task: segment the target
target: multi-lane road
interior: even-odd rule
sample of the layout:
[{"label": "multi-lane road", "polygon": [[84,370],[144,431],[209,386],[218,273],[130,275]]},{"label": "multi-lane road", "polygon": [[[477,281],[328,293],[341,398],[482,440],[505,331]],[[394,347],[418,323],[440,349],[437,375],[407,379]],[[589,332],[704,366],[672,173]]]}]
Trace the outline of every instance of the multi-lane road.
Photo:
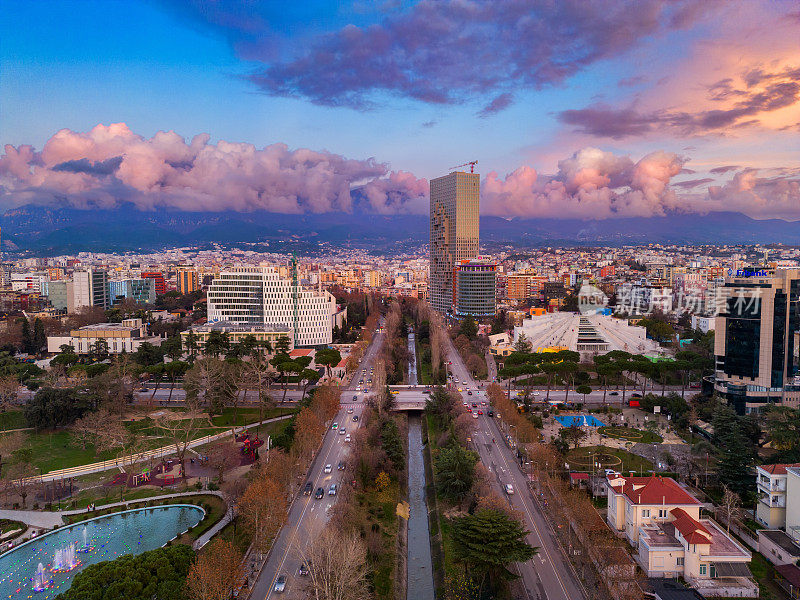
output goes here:
[{"label": "multi-lane road", "polygon": [[[373,337],[358,370],[352,378],[353,385],[342,392],[342,407],[333,421],[337,423],[336,430],[329,424],[320,449],[311,464],[306,480],[312,484],[312,495],[304,495],[302,488],[290,506],[287,522],[281,530],[267,560],[251,590],[250,598],[254,600],[265,600],[275,596],[293,600],[305,598],[306,577],[298,574],[302,561],[302,552],[306,544],[312,543],[328,522],[330,510],[339,497],[329,494],[331,485],[344,485],[353,478],[347,472],[338,470],[338,464],[347,460],[350,446],[345,440],[348,433],[354,432],[361,423],[352,421],[354,416],[360,416],[365,404],[365,393],[354,390],[362,378],[366,381],[384,340],[384,333],[378,332]],[[284,593],[275,593],[275,583],[279,576],[287,578]],[[322,499],[316,499],[314,493],[321,487],[324,491]],[[330,472],[326,473],[326,464],[331,466]]]},{"label": "multi-lane road", "polygon": [[[510,503],[523,516],[525,528],[529,531],[528,542],[539,549],[537,556],[525,563],[516,564],[524,591],[522,598],[528,600],[578,600],[586,598],[582,588],[551,534],[540,506],[529,492],[527,485],[527,477],[520,469],[513,453],[502,442],[502,436],[496,418],[487,416],[487,406],[482,406],[483,415],[476,418],[476,428],[472,440],[481,460],[493,477],[496,491],[507,498]],[[448,350],[449,370],[461,384],[463,401],[473,403],[488,402],[486,392],[479,388],[467,369],[451,342]],[[514,493],[509,496],[505,491],[506,484],[512,484]],[[466,394],[468,389],[473,390],[473,395]]]}]

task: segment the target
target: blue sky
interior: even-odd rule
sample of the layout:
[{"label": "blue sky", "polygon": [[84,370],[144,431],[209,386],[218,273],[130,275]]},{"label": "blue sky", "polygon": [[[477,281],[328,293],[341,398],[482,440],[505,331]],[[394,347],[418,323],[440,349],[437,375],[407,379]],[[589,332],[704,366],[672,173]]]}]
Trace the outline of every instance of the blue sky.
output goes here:
[{"label": "blue sky", "polygon": [[[734,164],[742,170],[758,168],[762,179],[795,169],[799,93],[782,91],[780,102],[765,103],[757,93],[790,79],[800,60],[792,47],[791,3],[742,2],[739,6],[697,2],[614,2],[592,14],[582,2],[566,2],[555,12],[536,2],[529,16],[515,3],[450,1],[449,13],[435,3],[306,2],[287,9],[288,3],[221,0],[214,2],[6,2],[0,22],[0,144],[31,145],[38,152],[59,129],[86,134],[99,124],[125,123],[130,131],[148,141],[157,131],[175,131],[188,142],[195,134],[209,133],[211,145],[221,140],[253,144],[258,148],[280,143],[362,161],[372,157],[392,171],[406,171],[425,179],[444,174],[453,165],[477,158],[481,174],[497,171],[501,180],[523,166],[537,171],[523,180],[527,195],[498,209],[535,211],[545,176],[561,183],[571,199],[584,179],[600,172],[594,188],[617,178],[599,153],[583,160],[584,175],[572,180],[557,165],[587,146],[637,162],[654,151],[675,154],[684,168],[672,175],[677,161],[667,161],[668,183],[690,180],[716,167]],[[729,178],[709,177],[713,181],[683,187],[708,209],[716,210],[706,186],[733,183]],[[508,106],[482,117],[483,108],[507,98]],[[5,184],[4,188],[31,191],[32,181]],[[754,87],[745,77],[756,68],[763,72]],[[728,111],[720,126],[710,111]],[[672,200],[660,197],[658,211]]]}]

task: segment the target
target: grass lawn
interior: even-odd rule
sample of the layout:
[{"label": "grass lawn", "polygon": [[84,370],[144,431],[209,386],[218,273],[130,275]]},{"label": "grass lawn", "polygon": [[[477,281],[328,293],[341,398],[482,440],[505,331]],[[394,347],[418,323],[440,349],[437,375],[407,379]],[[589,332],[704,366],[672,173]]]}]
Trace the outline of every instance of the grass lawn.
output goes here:
[{"label": "grass lawn", "polygon": [[611,438],[620,439],[633,442],[652,443],[663,443],[662,437],[650,431],[628,427],[612,426],[603,426],[598,429],[599,433]]},{"label": "grass lawn", "polygon": [[[97,453],[91,443],[82,448],[69,429],[60,429],[54,431],[26,432],[26,447],[31,449],[33,456],[32,461],[42,474],[55,470],[112,459],[117,456],[117,451],[111,450]],[[126,421],[125,426],[131,431],[148,437],[147,446],[153,448],[169,445],[170,441],[152,419],[147,418],[135,421]],[[198,430],[195,439],[213,434],[220,433],[232,426],[234,413],[232,408],[226,407],[221,415],[216,415],[212,420],[213,426],[204,427]],[[238,421],[239,425],[257,422],[259,418],[259,412],[257,408],[248,407],[239,409]],[[296,409],[287,406],[264,410],[264,420],[293,413]],[[272,429],[281,422],[261,426],[260,436],[273,435],[283,427]]]},{"label": "grass lawn", "polygon": [[18,429],[28,427],[22,410],[13,410],[11,411],[7,411],[0,414],[0,431]]},{"label": "grass lawn", "polygon": [[630,471],[645,472],[653,469],[653,464],[648,460],[621,449],[610,448],[602,446],[588,446],[571,450],[567,453],[566,462],[570,464],[570,468],[574,470],[592,470],[592,460],[603,463],[600,468],[608,468],[625,472]]},{"label": "grass lawn", "polygon": [[773,565],[768,562],[761,553],[752,552],[752,558],[749,566],[755,580],[759,587],[760,596],[761,600],[777,600],[789,597],[786,594],[775,581],[775,571]]}]

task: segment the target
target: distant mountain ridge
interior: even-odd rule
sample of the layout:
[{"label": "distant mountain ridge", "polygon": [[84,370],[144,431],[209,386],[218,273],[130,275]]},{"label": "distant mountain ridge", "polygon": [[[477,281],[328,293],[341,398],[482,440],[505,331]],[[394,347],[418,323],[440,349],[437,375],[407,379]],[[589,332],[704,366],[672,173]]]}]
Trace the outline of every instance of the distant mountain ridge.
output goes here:
[{"label": "distant mountain ridge", "polygon": [[[117,208],[85,210],[28,205],[7,211],[1,218],[4,251],[19,249],[42,255],[95,251],[119,252],[140,250],[147,251],[179,246],[219,243],[227,245],[254,244],[274,252],[295,250],[312,252],[322,244],[379,251],[418,246],[428,241],[428,220],[426,215],[383,215],[363,213],[287,214],[260,212],[182,212],[171,210],[140,211],[128,203]],[[618,245],[656,243],[713,244],[774,243],[800,246],[800,223],[776,219],[756,220],[739,213],[721,212],[704,215],[675,213],[662,217],[595,220],[481,217],[481,244],[489,248],[507,245],[523,247],[570,245]]]}]

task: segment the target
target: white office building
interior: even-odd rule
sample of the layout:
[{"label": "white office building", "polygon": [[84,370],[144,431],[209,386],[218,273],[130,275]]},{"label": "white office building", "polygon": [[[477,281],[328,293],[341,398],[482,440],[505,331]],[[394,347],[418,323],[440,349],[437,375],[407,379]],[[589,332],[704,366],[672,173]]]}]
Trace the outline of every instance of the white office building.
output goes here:
[{"label": "white office building", "polygon": [[330,344],[332,340],[333,319],[337,312],[336,300],[330,292],[305,288],[282,277],[275,268],[267,266],[230,268],[222,271],[211,284],[208,291],[208,318],[209,322],[224,321],[242,325],[262,324],[277,327],[286,327],[294,332],[294,346],[312,346]]}]

